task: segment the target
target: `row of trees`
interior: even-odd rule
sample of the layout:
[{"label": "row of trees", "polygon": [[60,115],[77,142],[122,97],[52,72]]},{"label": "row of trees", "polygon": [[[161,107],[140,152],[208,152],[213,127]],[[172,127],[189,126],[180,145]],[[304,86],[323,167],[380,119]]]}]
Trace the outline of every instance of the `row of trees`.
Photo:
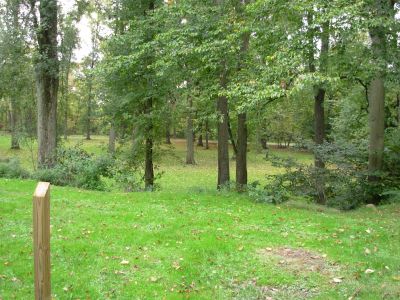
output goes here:
[{"label": "row of trees", "polygon": [[[230,143],[236,162],[236,186],[239,191],[246,189],[248,141],[253,140],[261,149],[269,139],[287,145],[299,139],[313,139],[316,145],[323,145],[326,141],[359,143],[367,139],[369,152],[369,180],[378,183],[383,166],[385,131],[388,127],[398,126],[400,117],[399,62],[399,24],[396,14],[399,10],[397,0],[344,1],[216,0],[198,1],[190,0],[162,1],[158,0],[78,1],[71,17],[62,16],[55,0],[30,1],[8,0],[3,5],[1,38],[2,72],[1,98],[9,115],[11,132],[16,132],[15,120],[19,117],[28,121],[34,97],[37,102],[38,162],[41,167],[51,167],[57,143],[57,130],[67,136],[69,115],[75,99],[85,99],[86,106],[81,131],[90,139],[94,112],[101,115],[102,122],[108,124],[110,136],[110,152],[115,153],[115,137],[125,140],[128,135],[133,143],[131,155],[143,162],[145,187],[152,190],[155,181],[154,156],[162,139],[169,141],[172,128],[185,131],[187,142],[187,164],[194,164],[194,135],[208,144],[209,135],[214,133],[218,140],[218,188],[230,183]],[[92,51],[87,60],[79,64],[72,63],[72,53],[78,42],[76,23],[85,12],[92,17]],[[325,203],[325,183],[321,178],[316,185],[318,203]],[[12,76],[32,81],[33,72],[36,84],[35,98],[30,84],[15,85]],[[326,169],[324,160],[315,152],[315,169]],[[16,109],[15,102],[27,104],[26,116]],[[112,34],[100,35],[101,26],[107,27]],[[62,121],[62,126],[57,126],[57,119]],[[76,88],[71,94],[71,85]]]}]

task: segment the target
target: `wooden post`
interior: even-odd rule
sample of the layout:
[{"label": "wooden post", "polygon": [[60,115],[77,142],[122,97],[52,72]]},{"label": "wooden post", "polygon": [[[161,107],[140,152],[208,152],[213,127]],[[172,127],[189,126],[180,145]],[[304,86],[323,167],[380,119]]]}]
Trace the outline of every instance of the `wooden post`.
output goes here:
[{"label": "wooden post", "polygon": [[33,198],[33,233],[34,255],[34,270],[35,300],[51,300],[50,268],[50,183],[44,182],[40,182],[37,186]]}]

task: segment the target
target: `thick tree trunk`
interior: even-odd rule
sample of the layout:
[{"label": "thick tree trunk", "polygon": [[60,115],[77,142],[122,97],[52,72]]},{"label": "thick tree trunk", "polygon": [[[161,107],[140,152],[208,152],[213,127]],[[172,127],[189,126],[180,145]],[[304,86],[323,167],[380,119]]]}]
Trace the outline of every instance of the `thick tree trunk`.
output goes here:
[{"label": "thick tree trunk", "polygon": [[113,123],[112,121],[109,133],[109,139],[108,148],[108,152],[113,155],[115,154],[115,149],[116,133],[114,121]]},{"label": "thick tree trunk", "polygon": [[247,118],[246,113],[238,114],[238,130],[237,128],[238,136],[237,144],[236,167],[236,186],[238,191],[244,191],[246,188],[248,179],[247,176],[247,134],[248,136],[247,127]]},{"label": "thick tree trunk", "polygon": [[[152,121],[150,118],[148,121],[146,133],[145,148],[145,189],[148,190],[153,190],[154,186],[154,177],[153,154],[153,126]],[[150,115],[153,108],[153,99],[149,98],[146,103],[145,114]]]},{"label": "thick tree trunk", "polygon": [[190,164],[193,165],[195,164],[194,153],[194,142],[193,121],[193,113],[192,115],[193,103],[192,99],[189,95],[188,100],[188,108],[186,138],[187,147],[186,160],[186,164]]},{"label": "thick tree trunk", "polygon": [[[57,1],[53,0],[42,0],[39,5],[40,25],[35,14],[34,19],[34,25],[37,32],[38,47],[39,55],[37,59],[35,72],[36,82],[38,114],[37,113],[38,131],[38,164],[40,168],[49,167],[53,165],[54,161],[57,142],[57,95],[59,82],[58,75],[59,66],[57,52]],[[34,6],[31,11],[35,12]]]},{"label": "thick tree trunk", "polygon": [[[386,58],[386,43],[385,28],[381,25],[376,25],[369,28],[369,33],[371,40],[371,49],[374,62],[377,67],[376,71],[368,89],[369,91],[369,161],[368,165],[369,175],[369,181],[374,184],[379,183],[380,177],[378,173],[382,170],[383,164],[384,142],[385,120],[385,83],[384,85],[385,72],[381,70],[384,68],[381,62]],[[376,13],[376,17],[383,17],[388,14],[391,8],[389,2],[384,0],[375,0],[373,8]],[[380,203],[380,197],[378,194],[372,195],[368,202],[375,204]]]},{"label": "thick tree trunk", "polygon": [[384,107],[385,90],[383,78],[375,78],[371,83],[369,89],[369,127],[370,131],[369,142],[369,172],[372,174],[371,178],[373,181],[377,178],[372,173],[379,172],[382,168],[383,162],[384,140],[384,122],[385,118]]},{"label": "thick tree trunk", "polygon": [[[248,182],[247,169],[247,141],[248,137],[247,120],[247,114],[244,112],[238,114],[237,119],[237,140],[236,163],[236,189],[240,192],[245,191]],[[245,63],[245,55],[248,50],[250,38],[250,34],[251,33],[247,32],[243,34],[242,40],[242,44],[239,61],[238,70],[239,71],[242,69]],[[243,3],[246,4],[248,1],[245,0]]]},{"label": "thick tree trunk", "polygon": [[[218,124],[217,130],[218,134],[218,178],[217,187],[220,188],[229,184],[230,179],[229,160],[229,139],[228,116],[228,99],[224,96],[219,96],[217,102]],[[225,73],[221,75],[221,87],[225,89],[226,83],[226,75]]]},{"label": "thick tree trunk", "polygon": [[17,150],[20,149],[19,139],[19,135],[18,116],[19,112],[16,101],[14,100],[10,100],[10,119],[11,139],[11,149]]}]

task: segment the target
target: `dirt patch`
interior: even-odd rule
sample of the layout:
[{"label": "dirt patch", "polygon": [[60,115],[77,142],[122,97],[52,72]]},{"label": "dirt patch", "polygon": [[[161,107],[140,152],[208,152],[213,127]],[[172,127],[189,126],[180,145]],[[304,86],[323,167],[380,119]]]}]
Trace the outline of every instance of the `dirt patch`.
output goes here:
[{"label": "dirt patch", "polygon": [[334,264],[327,261],[326,256],[315,252],[304,249],[297,249],[286,247],[279,248],[267,248],[256,251],[261,258],[261,259],[265,259],[275,261],[278,266],[287,269],[297,272],[301,273],[310,272],[317,272],[326,275],[330,275],[338,270],[338,266]]}]

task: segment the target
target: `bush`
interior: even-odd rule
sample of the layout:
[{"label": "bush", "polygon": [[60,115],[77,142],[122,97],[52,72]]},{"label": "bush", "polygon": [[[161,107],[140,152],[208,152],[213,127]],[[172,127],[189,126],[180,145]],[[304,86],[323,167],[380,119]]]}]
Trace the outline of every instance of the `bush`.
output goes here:
[{"label": "bush", "polygon": [[24,178],[29,178],[29,173],[24,169],[22,167],[19,160],[15,158],[11,158],[13,159],[5,160],[1,160],[0,163],[0,177],[5,178],[13,178],[11,179],[17,178],[26,179]]},{"label": "bush", "polygon": [[305,197],[312,201],[318,197],[317,184],[323,183],[327,206],[333,207],[345,210],[353,209],[366,202],[375,195],[381,195],[383,199],[393,196],[393,192],[400,181],[400,131],[396,129],[389,133],[385,151],[385,166],[382,172],[375,174],[380,180],[375,184],[368,181],[368,148],[365,141],[359,144],[337,143],[329,143],[316,147],[308,148],[325,162],[326,168],[318,169],[312,164],[302,164],[292,159],[286,159],[275,157],[268,158],[274,166],[284,169],[283,174],[269,176],[269,181],[261,193],[259,188],[257,198],[264,198],[264,202],[278,203],[288,200],[290,194]]},{"label": "bush", "polygon": [[71,148],[60,148],[57,152],[57,160],[55,166],[49,169],[44,169],[38,170],[35,174],[35,179],[50,182],[53,184],[62,186],[66,185],[95,190],[105,190],[105,185],[101,177],[110,177],[110,169],[113,163],[113,159],[108,156],[96,157],[89,154],[78,146]]}]

